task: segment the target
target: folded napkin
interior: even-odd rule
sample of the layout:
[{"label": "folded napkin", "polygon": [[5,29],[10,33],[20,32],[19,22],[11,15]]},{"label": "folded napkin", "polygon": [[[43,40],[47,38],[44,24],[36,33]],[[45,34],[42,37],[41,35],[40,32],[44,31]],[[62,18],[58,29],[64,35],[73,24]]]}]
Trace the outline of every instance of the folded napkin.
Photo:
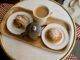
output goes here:
[{"label": "folded napkin", "polygon": [[80,25],[80,0],[65,0],[63,4],[63,7],[65,7],[72,17],[77,24]]}]

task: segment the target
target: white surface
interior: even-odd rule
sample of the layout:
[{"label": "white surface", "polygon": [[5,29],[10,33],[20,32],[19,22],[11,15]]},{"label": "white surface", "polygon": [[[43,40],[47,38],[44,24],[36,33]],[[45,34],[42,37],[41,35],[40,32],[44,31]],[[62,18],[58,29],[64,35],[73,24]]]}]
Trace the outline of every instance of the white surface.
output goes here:
[{"label": "white surface", "polygon": [[70,17],[66,11],[60,6],[53,2],[49,1],[42,0],[44,1],[38,0],[27,0],[29,1],[24,1],[19,3],[14,6],[16,7],[17,6],[24,7],[22,8],[33,10],[36,6],[40,5],[44,5],[48,7],[51,13],[52,12],[53,12],[52,16],[62,19],[67,22],[68,22],[71,28],[70,37],[71,37],[69,41],[70,41],[68,47],[65,52],[61,53],[55,53],[54,50],[52,54],[52,52],[48,52],[44,50],[40,49],[39,49],[36,47],[34,47],[28,44],[23,43],[19,41],[13,39],[7,36],[2,35],[2,41],[1,39],[2,45],[3,47],[8,54],[12,57],[17,60],[58,60],[62,58],[69,50],[72,45],[74,37],[74,29],[73,24]]},{"label": "white surface", "polygon": [[[58,24],[53,23],[48,25],[43,29],[42,33],[41,37],[42,35],[42,40],[46,46],[47,46],[52,49],[57,50],[59,50],[63,48],[68,44],[69,40],[69,36],[67,31],[66,28],[65,28],[62,26]],[[59,31],[62,35],[61,41],[58,43],[52,43],[47,40],[45,36],[47,30],[48,31],[50,29],[55,29]],[[55,33],[54,31],[53,33]]]}]

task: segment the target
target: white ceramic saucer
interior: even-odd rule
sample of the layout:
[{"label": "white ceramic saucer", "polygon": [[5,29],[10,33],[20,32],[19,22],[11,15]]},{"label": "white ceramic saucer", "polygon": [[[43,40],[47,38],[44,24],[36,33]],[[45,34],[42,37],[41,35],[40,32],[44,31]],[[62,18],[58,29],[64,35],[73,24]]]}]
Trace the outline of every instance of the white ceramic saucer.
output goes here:
[{"label": "white ceramic saucer", "polygon": [[[12,39],[10,36],[8,36],[2,35],[1,42],[4,49],[8,55],[16,60],[58,60],[63,59],[64,60],[64,58],[68,56],[72,50],[75,42],[75,27],[73,21],[70,16],[65,10],[64,8],[63,8],[58,4],[54,2],[49,1],[45,0],[47,1],[43,0],[26,0],[28,1],[23,1],[19,3],[18,3],[13,7],[21,7],[25,9],[29,9],[33,11],[34,8],[39,5],[44,5],[48,7],[51,12],[53,12],[52,16],[56,18],[62,19],[63,20],[70,24],[71,29],[70,36],[71,37],[69,41],[70,41],[67,48],[66,49],[63,53],[59,53],[52,51],[54,52],[49,52],[45,50],[43,50],[28,44],[26,44],[17,40]],[[11,11],[7,12],[10,13],[10,12]]]}]

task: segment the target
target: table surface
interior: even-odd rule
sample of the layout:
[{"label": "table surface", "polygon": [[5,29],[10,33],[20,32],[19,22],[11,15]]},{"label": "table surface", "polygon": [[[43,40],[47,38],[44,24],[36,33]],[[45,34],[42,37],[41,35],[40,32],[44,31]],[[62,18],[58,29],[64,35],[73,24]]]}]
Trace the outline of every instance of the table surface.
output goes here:
[{"label": "table surface", "polygon": [[[75,46],[74,49],[70,55],[68,56],[66,60],[80,60],[80,51],[79,53],[80,49],[80,26],[76,24],[77,28],[76,26],[77,32],[76,31],[77,40],[76,38],[77,42]],[[2,19],[5,14],[14,4],[15,3],[0,3],[0,20],[2,20]],[[5,59],[11,60],[10,59],[4,51],[2,47],[0,45],[0,60],[4,60],[2,59],[6,60]],[[2,0],[0,0],[0,1],[1,1]],[[4,57],[5,57],[5,58],[4,59]]]}]

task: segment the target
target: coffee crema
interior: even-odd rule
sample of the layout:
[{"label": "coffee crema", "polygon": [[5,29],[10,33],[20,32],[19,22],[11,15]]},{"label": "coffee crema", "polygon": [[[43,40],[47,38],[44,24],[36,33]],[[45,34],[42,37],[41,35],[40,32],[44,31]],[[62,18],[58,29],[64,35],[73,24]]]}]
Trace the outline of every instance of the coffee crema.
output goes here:
[{"label": "coffee crema", "polygon": [[34,11],[35,16],[36,16],[40,18],[42,18],[46,17],[49,13],[49,9],[47,7],[43,6],[41,6],[37,7]]},{"label": "coffee crema", "polygon": [[18,15],[14,20],[13,24],[14,24],[15,27],[21,29],[25,29],[26,27],[26,23],[28,23],[28,18],[24,15]]},{"label": "coffee crema", "polygon": [[60,42],[60,41],[62,37],[62,33],[59,31],[55,29],[49,29],[46,33],[46,37],[48,40],[49,41],[52,43],[56,43]]}]

